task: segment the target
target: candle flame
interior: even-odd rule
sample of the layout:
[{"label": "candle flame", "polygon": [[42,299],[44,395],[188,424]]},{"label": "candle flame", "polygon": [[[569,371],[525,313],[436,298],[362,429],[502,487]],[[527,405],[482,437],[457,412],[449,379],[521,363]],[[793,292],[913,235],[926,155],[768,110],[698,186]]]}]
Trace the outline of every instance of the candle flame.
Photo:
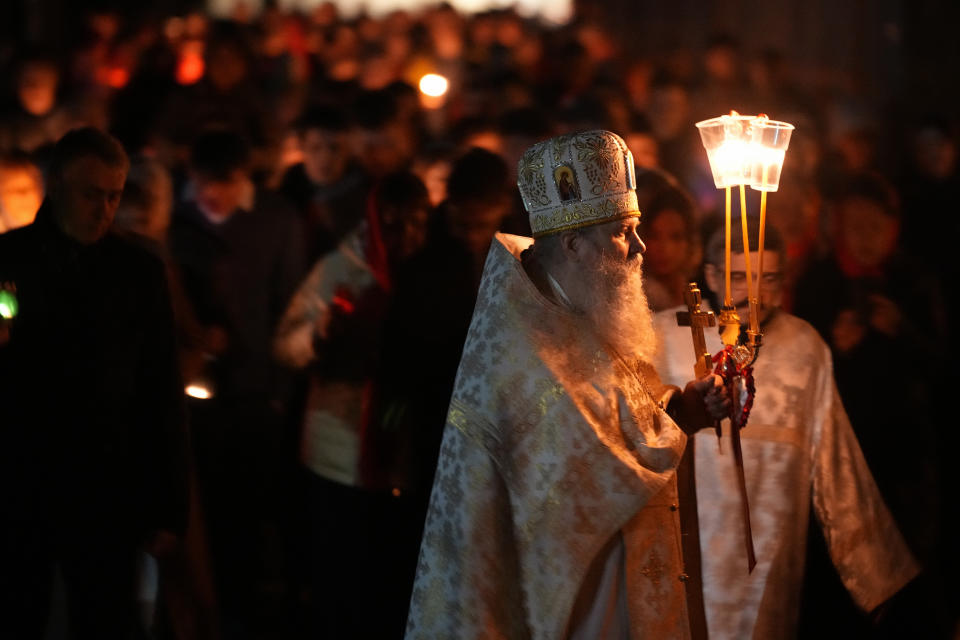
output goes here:
[{"label": "candle flame", "polygon": [[211,391],[207,386],[200,384],[190,384],[185,389],[185,394],[191,397],[199,399],[210,399],[213,395]]},{"label": "candle flame", "polygon": [[419,88],[424,95],[432,97],[441,97],[447,93],[449,86],[449,82],[444,76],[437,74],[430,73],[425,75],[420,79]]}]

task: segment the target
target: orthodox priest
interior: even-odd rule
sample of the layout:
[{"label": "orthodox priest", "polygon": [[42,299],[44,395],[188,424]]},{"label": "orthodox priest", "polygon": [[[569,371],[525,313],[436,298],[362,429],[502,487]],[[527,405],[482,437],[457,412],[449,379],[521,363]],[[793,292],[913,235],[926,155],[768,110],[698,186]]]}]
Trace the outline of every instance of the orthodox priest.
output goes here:
[{"label": "orthodox priest", "polygon": [[[757,563],[750,573],[744,555],[738,484],[728,432],[718,444],[715,434],[703,432],[692,440],[703,579],[703,595],[710,639],[796,638],[809,516],[811,505],[836,570],[854,602],[865,612],[874,612],[918,574],[919,569],[877,488],[836,389],[830,349],[808,323],[779,309],[782,292],[784,246],[776,229],[766,229],[760,317],[764,344],[753,370],[756,392],[748,427],[742,431],[743,460]],[[665,380],[683,380],[693,361],[689,328],[678,327],[674,309],[654,316],[662,347],[655,359]],[[746,260],[741,236],[733,234],[731,254],[731,292],[741,318],[747,319]],[[724,229],[713,234],[706,248],[705,283],[716,294],[724,289]],[[719,335],[712,331],[705,342],[711,354],[723,349]],[[751,220],[748,231],[754,239],[760,232],[755,220]],[[752,264],[757,265],[760,252],[752,252]]]},{"label": "orthodox priest", "polygon": [[685,389],[662,387],[650,363],[654,345],[652,321],[640,282],[643,244],[635,232],[639,223],[633,158],[622,139],[608,131],[591,131],[549,139],[528,149],[519,163],[518,181],[535,239],[499,234],[490,249],[452,397],[425,528],[407,627],[407,638],[689,638],[675,472],[688,435],[729,409],[718,378],[710,376],[688,383]]}]

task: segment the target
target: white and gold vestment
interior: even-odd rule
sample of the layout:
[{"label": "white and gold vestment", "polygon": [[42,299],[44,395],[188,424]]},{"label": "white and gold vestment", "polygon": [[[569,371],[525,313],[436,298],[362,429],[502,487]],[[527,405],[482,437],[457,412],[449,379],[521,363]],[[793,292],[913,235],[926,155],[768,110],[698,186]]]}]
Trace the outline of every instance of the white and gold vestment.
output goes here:
[{"label": "white and gold vestment", "polygon": [[407,638],[528,638],[555,640],[568,634],[572,611],[588,568],[609,541],[622,539],[620,572],[631,638],[688,638],[674,471],[685,445],[685,435],[658,405],[659,383],[651,369],[644,377],[602,346],[578,315],[544,297],[526,275],[518,256],[532,240],[499,234],[492,243],[453,393],[425,529],[407,627]]}]

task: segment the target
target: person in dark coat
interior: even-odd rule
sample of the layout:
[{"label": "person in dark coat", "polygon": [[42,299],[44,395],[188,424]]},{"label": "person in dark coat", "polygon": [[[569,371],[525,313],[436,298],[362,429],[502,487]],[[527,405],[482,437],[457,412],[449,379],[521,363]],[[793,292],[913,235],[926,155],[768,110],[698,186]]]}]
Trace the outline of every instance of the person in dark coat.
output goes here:
[{"label": "person in dark coat", "polygon": [[492,240],[510,210],[511,200],[508,167],[499,155],[474,147],[454,163],[447,185],[448,196],[436,212],[425,246],[407,260],[397,273],[394,293],[385,325],[380,405],[377,410],[382,420],[379,429],[404,434],[409,438],[406,483],[409,495],[418,503],[417,526],[422,525],[432,484],[449,397],[452,392],[457,367],[472,315],[483,266]]},{"label": "person in dark coat", "polygon": [[260,586],[273,578],[270,551],[281,545],[276,533],[290,498],[284,483],[295,464],[293,440],[282,428],[292,389],[291,375],[272,358],[272,342],[275,326],[304,272],[301,225],[285,200],[253,185],[250,167],[250,149],[239,134],[228,131],[209,131],[196,138],[191,153],[191,198],[174,212],[170,233],[170,250],[181,276],[186,295],[200,324],[207,367],[197,379],[187,381],[192,398],[189,404],[201,505],[205,513],[223,636],[242,637],[256,621],[250,618],[259,602]]},{"label": "person in dark coat", "polygon": [[18,313],[7,319],[0,335],[0,583],[0,635],[12,638],[43,638],[56,569],[62,576],[73,638],[132,638],[139,626],[136,602],[136,565],[139,552],[169,550],[185,528],[187,508],[186,441],[183,416],[183,389],[178,372],[174,324],[163,262],[142,247],[110,231],[130,163],[117,140],[91,127],[70,131],[55,145],[48,178],[48,194],[33,224],[0,236],[0,284],[17,298]]},{"label": "person in dark coat", "polygon": [[370,179],[355,160],[350,151],[350,124],[346,115],[335,107],[322,106],[311,109],[298,122],[298,134],[304,161],[289,168],[284,175],[280,191],[295,206],[304,226],[308,261],[312,263],[335,248],[348,234],[356,230],[364,219],[371,183]]}]

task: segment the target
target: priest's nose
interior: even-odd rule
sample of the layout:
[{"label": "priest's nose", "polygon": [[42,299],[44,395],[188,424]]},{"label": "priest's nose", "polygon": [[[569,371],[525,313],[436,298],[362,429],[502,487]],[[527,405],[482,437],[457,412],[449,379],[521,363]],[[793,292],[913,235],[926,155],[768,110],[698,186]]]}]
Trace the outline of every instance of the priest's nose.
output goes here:
[{"label": "priest's nose", "polygon": [[646,250],[646,246],[639,236],[635,230],[631,232],[630,245],[630,258],[637,254],[643,254]]}]

